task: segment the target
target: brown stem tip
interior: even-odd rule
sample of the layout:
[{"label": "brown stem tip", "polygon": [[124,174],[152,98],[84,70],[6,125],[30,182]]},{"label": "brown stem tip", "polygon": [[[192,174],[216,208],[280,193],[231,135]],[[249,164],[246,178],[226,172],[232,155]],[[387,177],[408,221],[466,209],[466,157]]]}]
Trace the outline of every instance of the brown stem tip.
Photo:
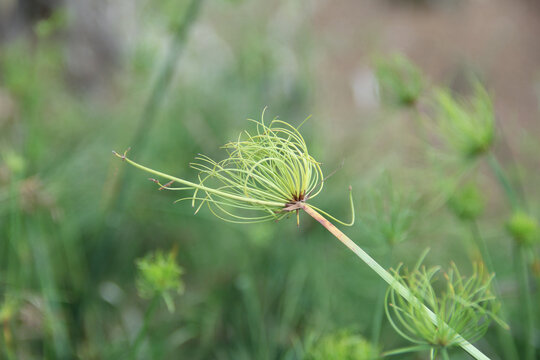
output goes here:
[{"label": "brown stem tip", "polygon": [[121,155],[115,151],[113,149],[112,153],[116,156],[124,161],[126,160],[127,153],[131,150],[131,147],[127,147],[129,148],[122,154],[124,155]]}]

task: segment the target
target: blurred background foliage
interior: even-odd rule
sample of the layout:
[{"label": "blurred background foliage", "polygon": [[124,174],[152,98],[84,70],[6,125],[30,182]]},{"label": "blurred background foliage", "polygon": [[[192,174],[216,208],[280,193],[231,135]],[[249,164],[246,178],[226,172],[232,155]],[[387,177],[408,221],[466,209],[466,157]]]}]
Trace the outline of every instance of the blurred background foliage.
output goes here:
[{"label": "blurred background foliage", "polygon": [[[0,358],[13,359],[150,359],[330,359],[326,353],[365,352],[370,360],[378,348],[388,350],[405,344],[384,321],[380,335],[372,335],[385,287],[381,281],[311,220],[302,216],[299,230],[293,218],[276,223],[238,225],[221,222],[205,210],[194,216],[189,204],[174,204],[174,193],[158,191],[144,174],[112,158],[111,151],[131,148],[132,158],[191,180],[197,175],[187,166],[198,152],[219,159],[225,155],[218,147],[237,136],[268,105],[268,114],[296,124],[314,114],[302,128],[312,154],[321,161],[327,174],[335,170],[317,204],[339,216],[347,217],[347,187],[352,184],[360,221],[346,232],[386,267],[414,262],[425,247],[432,247],[427,263],[445,265],[454,260],[465,274],[472,271],[471,261],[481,259],[468,226],[458,219],[472,212],[490,248],[516,343],[524,342],[517,286],[512,276],[511,240],[506,231],[524,222],[538,230],[531,216],[540,216],[539,132],[540,54],[538,43],[540,10],[535,1],[348,1],[337,4],[330,1],[180,0],[127,2],[89,1],[0,0]],[[513,181],[519,181],[530,211],[504,227],[512,212],[482,161],[475,172],[461,170],[463,165],[440,155],[432,124],[417,109],[427,109],[434,100],[421,92],[429,83],[448,87],[463,95],[475,94],[470,78],[482,80],[494,96],[497,127],[495,150]],[[172,314],[161,301],[147,318],[150,300],[137,297],[137,259],[159,249],[172,253],[183,271],[184,294],[171,296],[175,310]],[[415,61],[413,80],[412,88],[400,89],[388,72],[396,52],[402,52]],[[537,301],[540,278],[537,243],[530,235],[532,291]],[[479,346],[495,360],[503,357],[493,329]],[[469,189],[444,206],[462,182],[479,184],[481,196]],[[381,72],[392,88],[377,91],[376,73]],[[147,331],[135,355],[129,351],[144,327]],[[385,105],[386,94],[393,103],[408,104],[407,110]],[[486,204],[458,204],[472,197]],[[382,70],[373,59],[387,59]],[[381,340],[372,346],[361,337]],[[422,359],[427,354],[419,354],[401,358]],[[456,352],[451,358],[465,359],[467,355]],[[532,333],[539,347],[539,328]]]}]

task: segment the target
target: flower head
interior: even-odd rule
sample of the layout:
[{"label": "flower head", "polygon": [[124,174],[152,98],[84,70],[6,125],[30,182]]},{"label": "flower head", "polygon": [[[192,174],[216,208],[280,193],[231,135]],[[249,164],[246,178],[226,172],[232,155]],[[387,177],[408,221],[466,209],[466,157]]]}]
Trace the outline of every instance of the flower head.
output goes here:
[{"label": "flower head", "polygon": [[480,190],[477,185],[473,183],[469,183],[458,189],[454,193],[450,198],[448,202],[448,205],[451,211],[461,220],[473,220],[477,218],[481,215],[484,209],[484,199]]},{"label": "flower head", "polygon": [[449,147],[465,158],[469,159],[483,154],[489,150],[495,138],[494,113],[492,102],[488,93],[478,82],[475,86],[475,92],[473,97],[469,99],[460,99],[453,96],[449,90],[441,89],[436,92],[435,97],[435,104],[438,124],[441,133]]},{"label": "flower head", "polygon": [[[195,190],[192,201],[200,200],[200,205],[206,204],[215,215],[233,221],[260,221],[282,218],[285,214],[284,210],[295,210],[295,204],[316,197],[323,188],[323,174],[319,163],[309,153],[305,142],[298,129],[283,121],[274,118],[267,126],[262,118],[260,122],[252,120],[256,125],[256,133],[242,132],[236,141],[227,143],[223,147],[228,152],[228,158],[218,162],[200,154],[190,166],[199,171],[199,184],[219,190],[222,194],[205,190]],[[254,202],[233,199],[227,194],[260,201]],[[244,210],[253,211],[259,215],[249,215]],[[201,191],[204,195],[200,196]]]},{"label": "flower head", "polygon": [[414,105],[420,96],[424,88],[424,83],[420,70],[404,56],[399,55],[395,55],[389,58],[382,58],[377,60],[375,64],[375,72],[379,87],[379,96],[383,102],[390,105],[405,106],[409,106]]},{"label": "flower head", "polygon": [[[396,281],[409,288],[411,292],[418,301],[405,301],[392,287],[388,289],[385,305],[388,319],[396,331],[404,338],[419,345],[425,345],[425,348],[435,350],[460,345],[462,338],[472,343],[484,335],[493,319],[506,326],[495,316],[500,306],[490,289],[490,283],[493,276],[487,276],[482,265],[475,265],[473,274],[469,279],[462,277],[455,264],[451,266],[450,270],[440,279],[441,270],[438,266],[428,269],[418,264],[413,271],[404,270],[402,275],[399,267],[395,272]],[[439,326],[428,317],[426,306],[433,312],[438,320],[449,326]]]},{"label": "flower head", "polygon": [[324,336],[312,345],[308,347],[305,360],[376,360],[381,358],[378,349],[369,342],[359,335],[355,335],[347,331],[341,331],[336,333]]},{"label": "flower head", "polygon": [[[298,211],[303,203],[316,197],[323,189],[324,179],[320,164],[310,155],[306,143],[298,130],[300,126],[295,127],[279,119],[272,120],[268,125],[264,122],[264,111],[260,121],[251,120],[256,126],[256,132],[243,131],[236,140],[223,146],[229,156],[219,162],[200,154],[190,166],[199,172],[197,183],[178,178],[143,166],[127,158],[126,153],[122,155],[112,152],[118,157],[141,169],[171,181],[163,185],[160,181],[153,179],[163,190],[193,190],[192,195],[178,199],[177,201],[190,200],[197,213],[205,204],[212,213],[223,220],[239,223],[279,220],[286,216],[292,211]],[[309,205],[342,224],[351,226],[354,221],[354,210],[352,223],[346,224],[314,206]],[[170,186],[175,182],[184,186],[178,187]],[[352,209],[352,196],[350,198]]]},{"label": "flower head", "polygon": [[506,224],[507,232],[513,237],[515,241],[522,245],[529,246],[533,245],[540,240],[540,227],[537,220],[530,215],[522,211],[516,211],[511,217]]},{"label": "flower head", "polygon": [[140,296],[144,298],[151,298],[155,296],[162,296],[170,312],[174,311],[174,305],[170,292],[182,293],[184,289],[184,285],[181,279],[182,269],[175,261],[175,255],[172,251],[166,254],[160,251],[156,251],[147,255],[143,258],[137,260],[136,263],[139,272],[137,280],[137,286]]}]

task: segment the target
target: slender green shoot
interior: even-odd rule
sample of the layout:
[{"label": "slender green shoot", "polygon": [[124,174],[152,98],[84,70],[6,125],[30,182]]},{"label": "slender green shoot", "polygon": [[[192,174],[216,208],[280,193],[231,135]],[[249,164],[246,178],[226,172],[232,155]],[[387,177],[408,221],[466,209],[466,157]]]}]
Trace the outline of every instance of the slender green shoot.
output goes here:
[{"label": "slender green shoot", "polygon": [[513,211],[513,215],[506,224],[507,230],[512,237],[515,243],[514,250],[517,282],[520,286],[521,298],[525,306],[524,313],[524,326],[526,343],[525,346],[525,360],[533,360],[535,357],[535,348],[533,343],[534,337],[534,324],[535,314],[529,280],[528,262],[526,248],[537,241],[539,233],[539,229],[536,220],[526,213],[523,209],[523,200],[519,197],[517,192],[510,181],[506,173],[493,153],[489,153],[488,162]]}]

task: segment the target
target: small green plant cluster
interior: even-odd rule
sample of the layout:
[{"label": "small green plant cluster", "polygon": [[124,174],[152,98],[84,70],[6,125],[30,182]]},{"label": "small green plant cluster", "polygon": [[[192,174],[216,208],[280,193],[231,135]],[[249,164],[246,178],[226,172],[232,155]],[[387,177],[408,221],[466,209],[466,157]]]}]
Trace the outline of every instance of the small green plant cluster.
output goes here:
[{"label": "small green plant cluster", "polygon": [[149,326],[157,307],[159,298],[163,299],[170,313],[174,313],[175,307],[172,294],[182,294],[184,290],[184,285],[181,279],[182,269],[175,261],[176,251],[171,251],[167,253],[158,250],[150,253],[136,261],[136,265],[138,269],[138,276],[136,283],[139,293],[142,298],[151,299],[151,303],[147,306],[141,326],[132,343],[130,349],[130,354],[132,359],[137,359],[141,345],[148,334]]},{"label": "small green plant cluster", "polygon": [[[437,161],[457,170],[457,174],[445,174],[442,183],[451,183],[447,204],[456,217],[471,233],[477,252],[489,271],[495,272],[498,267],[491,257],[491,247],[482,234],[480,218],[493,194],[488,193],[491,189],[485,187],[481,188],[473,182],[463,181],[464,177],[468,176],[485,160],[507,200],[511,213],[506,223],[502,224],[512,241],[516,282],[519,286],[519,300],[522,305],[523,318],[511,325],[520,327],[524,338],[521,352],[514,336],[501,327],[497,327],[497,336],[505,359],[534,359],[536,351],[534,338],[536,313],[533,303],[535,295],[531,287],[531,275],[538,260],[537,247],[540,237],[538,222],[529,209],[520,179],[502,166],[495,153],[496,128],[494,108],[490,93],[477,81],[472,84],[473,92],[468,96],[457,95],[449,89],[441,88],[426,92],[430,105],[427,112],[417,107],[418,116],[430,121],[425,128],[433,132],[423,132],[425,142],[435,140],[431,151],[441,147],[446,158],[454,161],[440,162],[441,156],[434,157]],[[481,324],[487,323],[492,311],[477,304],[475,316],[470,316],[469,310],[455,306],[456,300],[447,294],[457,294],[456,285],[450,281],[455,275],[449,277],[449,288],[446,294],[435,298],[428,284],[438,270],[415,270],[399,281],[412,288],[425,288],[430,297],[426,306],[432,309],[444,311],[449,303],[460,309],[446,319],[465,338],[474,339],[486,330],[480,326],[480,331],[470,334],[465,326],[469,317],[473,324],[477,314]],[[396,327],[405,338],[418,343],[423,339],[425,345],[433,346],[432,357],[437,346],[443,349],[452,342],[445,334],[436,334],[435,330],[441,331],[445,328],[432,328],[432,322],[423,322],[421,312],[416,318],[413,312],[426,310],[413,302],[406,302],[398,306],[392,298]],[[474,280],[469,280],[479,289],[479,294],[485,295],[486,305],[492,297],[483,285]],[[507,312],[507,304],[501,302],[500,317],[507,322],[513,319]],[[494,279],[494,294],[500,295],[500,288]],[[423,291],[415,291],[417,297],[424,298]],[[456,297],[461,300],[467,294]],[[480,277],[474,273],[472,279]],[[470,301],[460,305],[474,303]],[[391,287],[390,293],[396,291]],[[424,279],[417,282],[416,278]],[[456,267],[452,272],[457,273]]]},{"label": "small green plant cluster", "polygon": [[324,336],[317,340],[309,346],[303,359],[306,360],[376,360],[381,359],[378,349],[365,339],[359,335],[354,334],[347,330],[343,330],[338,332]]},{"label": "small green plant cluster", "polygon": [[465,159],[472,159],[486,153],[491,147],[495,139],[495,129],[493,104],[487,91],[477,82],[474,87],[474,95],[470,98],[457,98],[448,89],[438,89],[435,93],[434,97],[435,117],[439,130],[438,132],[445,140],[449,150],[454,151]]},{"label": "small green plant cluster", "polygon": [[389,174],[385,174],[377,180],[377,186],[366,191],[363,200],[362,223],[365,227],[368,233],[375,241],[387,244],[391,247],[404,241],[408,238],[417,215],[417,210],[413,207],[418,200],[418,195],[411,191],[407,191],[397,188]]},{"label": "small green plant cluster", "polygon": [[163,298],[170,312],[174,312],[174,304],[171,293],[181,294],[184,290],[184,285],[181,279],[182,269],[175,261],[175,255],[172,251],[166,254],[161,251],[157,251],[147,255],[136,262],[139,274],[137,281],[137,286],[140,296],[143,298],[151,299],[157,296]]},{"label": "small green plant cluster", "polygon": [[525,212],[520,210],[516,210],[512,215],[506,224],[507,231],[516,242],[521,245],[529,247],[537,244],[540,240],[540,227],[537,220],[533,217]]},{"label": "small green plant cluster", "polygon": [[[388,353],[394,355],[412,351],[430,350],[431,358],[434,359],[440,350],[443,354],[443,358],[447,358],[448,349],[460,345],[464,338],[471,342],[475,342],[485,334],[492,320],[496,320],[504,326],[497,316],[500,305],[493,294],[491,288],[491,281],[494,275],[488,276],[485,272],[484,267],[480,264],[474,266],[473,274],[467,279],[461,275],[455,264],[441,277],[441,267],[428,268],[419,264],[411,271],[399,267],[395,272],[397,281],[409,288],[419,302],[404,300],[393,288],[389,288],[386,297],[386,312],[389,320],[394,329],[403,337],[418,346],[393,351]],[[432,310],[437,320],[433,323],[426,312],[426,308]],[[455,336],[457,331],[463,338]],[[449,326],[440,326],[445,323]]]},{"label": "small green plant cluster", "polygon": [[477,218],[481,215],[484,210],[485,205],[485,201],[481,191],[476,184],[471,182],[459,187],[450,198],[448,202],[449,207],[454,214],[460,219],[465,221],[478,219]]},{"label": "small green plant cluster", "polygon": [[383,103],[392,106],[412,106],[417,102],[423,91],[425,86],[421,71],[411,62],[405,57],[399,54],[388,57],[379,57],[375,62],[375,73],[378,83],[378,87],[379,95]]}]

